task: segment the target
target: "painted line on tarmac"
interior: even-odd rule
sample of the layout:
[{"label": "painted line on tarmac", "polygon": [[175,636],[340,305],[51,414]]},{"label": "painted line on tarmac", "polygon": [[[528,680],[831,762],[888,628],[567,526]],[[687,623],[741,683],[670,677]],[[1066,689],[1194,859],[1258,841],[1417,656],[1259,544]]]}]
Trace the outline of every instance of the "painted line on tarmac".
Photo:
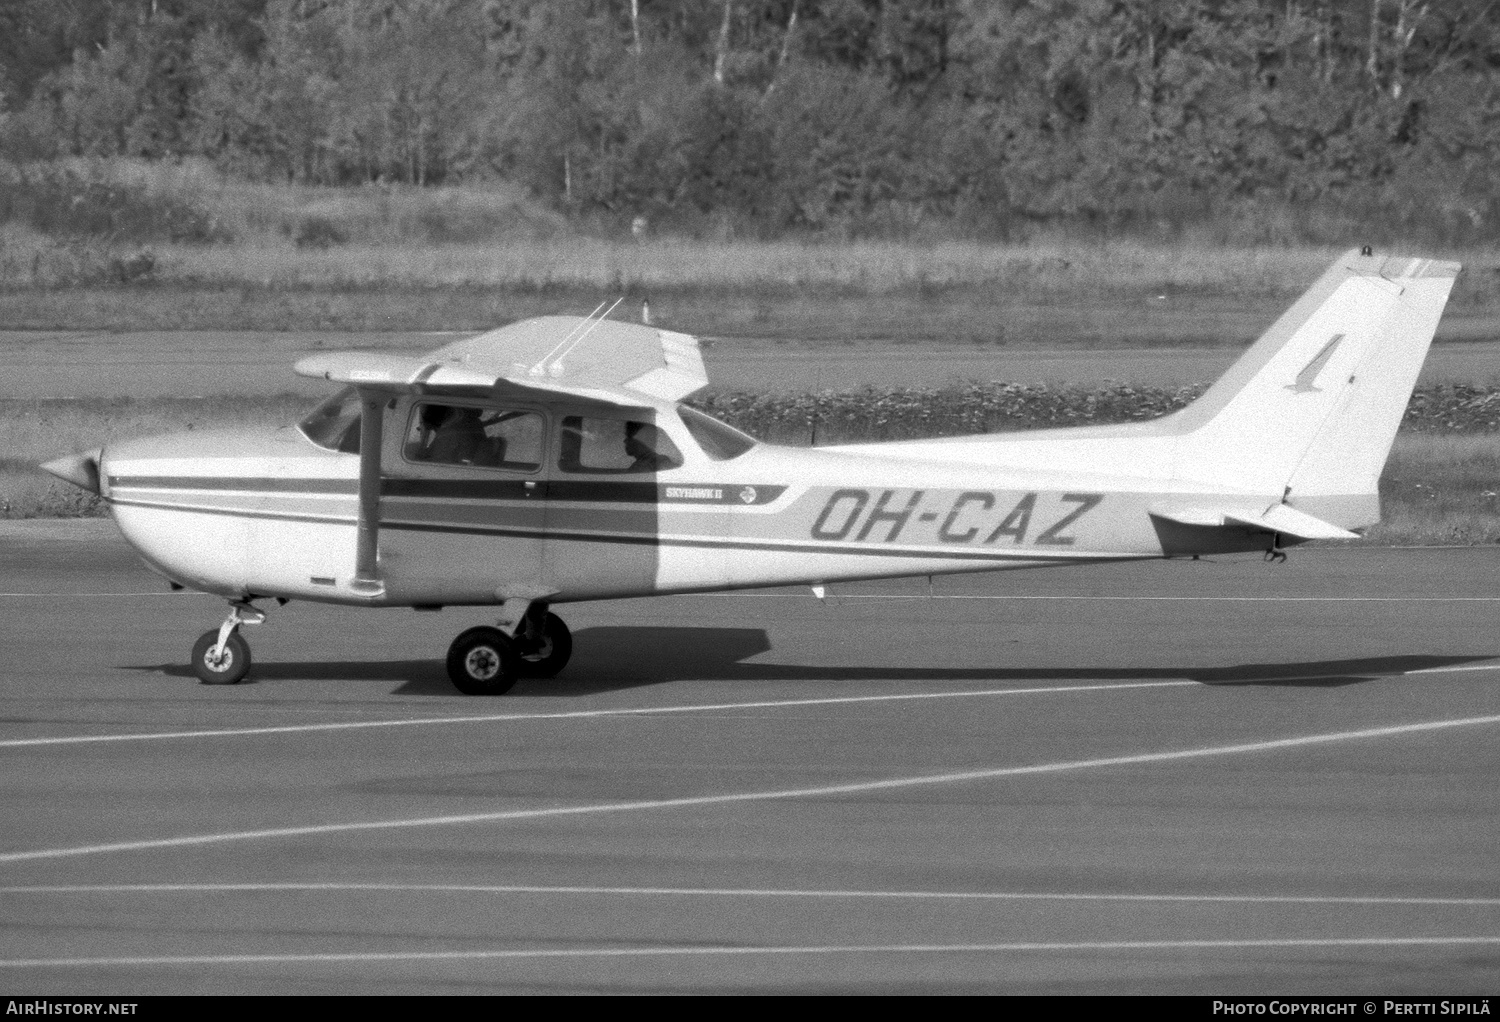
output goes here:
[{"label": "painted line on tarmac", "polygon": [[1298,748],[1339,742],[1399,736],[1500,723],[1500,714],[1309,735],[1282,739],[1018,766],[996,767],[826,785],[564,806],[269,828],[0,853],[0,864],[25,861],[52,860],[99,854],[347,833],[573,817],[868,793],[1112,767],[1124,767]]},{"label": "painted line on tarmac", "polygon": [[[829,589],[824,602],[863,600],[868,601],[1017,601],[1130,602],[1333,603],[1500,603],[1500,596],[1461,596],[1443,597],[1421,596],[1257,596],[1135,595],[1083,595],[1061,594],[1037,595],[1011,594],[854,594],[838,593]],[[159,591],[99,593],[53,592],[0,592],[0,598],[32,598],[207,597],[215,594],[187,590],[179,592],[163,592]],[[803,600],[816,599],[808,593],[788,593],[722,592],[697,594],[692,599],[734,599],[746,597],[767,597]]]},{"label": "painted line on tarmac", "polygon": [[[827,601],[848,600],[1022,601],[1125,602],[1232,602],[1397,603],[1481,603],[1500,602],[1500,596],[1436,597],[1333,597],[1299,596],[1162,596],[1052,595],[986,594],[929,595],[923,594],[837,594],[829,591]],[[781,594],[802,599],[811,598],[795,594]]]},{"label": "painted line on tarmac", "polygon": [[92,743],[319,732],[430,725],[578,719],[797,707],[976,697],[1087,692],[1197,686],[1198,682],[1185,679],[1088,685],[869,695],[656,707],[618,708],[547,713],[519,713],[415,718],[271,726],[248,728],[51,737],[0,740],[0,748],[14,748]]},{"label": "painted line on tarmac", "polygon": [[37,598],[60,597],[80,598],[161,597],[181,598],[187,596],[206,596],[211,594],[187,591],[179,592],[169,592],[151,591],[149,592],[87,593],[0,593],[0,598]]},{"label": "painted line on tarmac", "polygon": [[680,946],[568,948],[513,948],[480,950],[191,955],[0,959],[2,968],[51,968],[318,963],[350,963],[682,957],[721,957],[988,953],[1154,951],[1343,948],[1443,947],[1500,945],[1500,936],[1479,936],[1169,940],[1054,942],[864,944],[780,946]]},{"label": "painted line on tarmac", "polygon": [[909,890],[652,887],[566,885],[519,885],[304,882],[277,883],[199,883],[47,885],[0,886],[0,895],[72,894],[352,893],[393,894],[413,893],[456,894],[535,895],[822,899],[1122,902],[1131,903],[1275,904],[1442,907],[1500,907],[1500,898],[1453,897],[1165,894],[1139,893],[935,891]]}]

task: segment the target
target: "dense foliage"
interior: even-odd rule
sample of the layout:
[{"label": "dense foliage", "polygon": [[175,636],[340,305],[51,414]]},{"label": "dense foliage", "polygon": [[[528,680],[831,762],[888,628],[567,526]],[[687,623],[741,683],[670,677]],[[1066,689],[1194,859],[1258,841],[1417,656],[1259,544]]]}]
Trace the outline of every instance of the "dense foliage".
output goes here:
[{"label": "dense foliage", "polygon": [[[868,389],[854,391],[786,394],[712,393],[691,400],[695,406],[753,435],[775,442],[824,444],[954,436],[1027,429],[1106,424],[1153,419],[1186,406],[1204,391],[1202,385],[1168,389],[1115,383],[1094,388],[994,381],[940,389]],[[1500,388],[1453,384],[1419,386],[1411,398],[1401,428],[1412,433],[1471,435],[1500,432]]]},{"label": "dense foliage", "polygon": [[1353,224],[1454,242],[1494,239],[1500,200],[1500,6],[1487,0],[373,0],[0,0],[0,151],[17,163],[78,154],[208,158],[239,175],[307,183],[523,181],[540,197],[623,228],[642,216],[653,226],[721,235],[800,229],[845,234],[920,235],[925,231],[1021,238],[1051,224],[1253,241],[1331,240]]}]

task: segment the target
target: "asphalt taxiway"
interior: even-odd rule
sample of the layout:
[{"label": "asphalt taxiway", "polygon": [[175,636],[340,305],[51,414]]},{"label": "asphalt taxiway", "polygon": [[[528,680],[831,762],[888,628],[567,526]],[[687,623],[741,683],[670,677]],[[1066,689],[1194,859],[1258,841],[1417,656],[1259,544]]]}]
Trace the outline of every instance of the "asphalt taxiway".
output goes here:
[{"label": "asphalt taxiway", "polygon": [[100,522],[0,525],[0,990],[42,993],[632,991],[1495,993],[1500,970],[1500,550],[1295,549],[1283,566],[1244,560],[1126,564],[835,587],[823,604],[802,589],[562,607],[577,639],[565,676],[485,700],[455,694],[439,662],[450,638],[485,612],[360,611],[293,603],[247,634],[257,660],[250,682],[230,688],[199,686],[185,665],[188,645],[223,614],[216,599],[169,593]]}]

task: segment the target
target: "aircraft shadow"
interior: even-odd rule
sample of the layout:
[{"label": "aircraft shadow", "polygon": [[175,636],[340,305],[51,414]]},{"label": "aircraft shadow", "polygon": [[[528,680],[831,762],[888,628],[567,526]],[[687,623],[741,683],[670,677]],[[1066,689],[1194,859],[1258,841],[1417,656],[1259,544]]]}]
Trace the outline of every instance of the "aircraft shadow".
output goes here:
[{"label": "aircraft shadow", "polygon": [[[827,666],[744,662],[772,649],[765,631],[759,628],[606,626],[582,629],[574,635],[574,657],[559,679],[521,680],[510,697],[574,697],[683,680],[734,681],[844,681],[889,680],[948,682],[1191,680],[1207,685],[1248,685],[1320,688],[1352,685],[1413,671],[1485,661],[1500,654],[1452,656],[1422,655],[1243,664],[1219,667],[966,667]],[[372,661],[308,661],[256,662],[245,684],[274,681],[339,680],[399,683],[392,694],[460,697],[449,682],[438,650],[432,659]],[[187,664],[127,667],[182,678],[194,677]]]}]

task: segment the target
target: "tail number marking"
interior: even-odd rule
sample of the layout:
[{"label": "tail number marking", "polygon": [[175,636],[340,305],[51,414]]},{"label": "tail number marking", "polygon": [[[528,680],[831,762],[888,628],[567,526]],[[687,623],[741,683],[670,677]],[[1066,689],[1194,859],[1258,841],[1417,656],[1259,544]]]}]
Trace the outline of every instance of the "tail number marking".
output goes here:
[{"label": "tail number marking", "polygon": [[1065,502],[1076,503],[1076,507],[1053,525],[1039,534],[1035,542],[1039,544],[1058,545],[1072,545],[1075,541],[1075,537],[1061,535],[1062,530],[1075,522],[1102,501],[1104,495],[1098,494],[1074,493],[1063,493],[1060,498]]},{"label": "tail number marking", "polygon": [[869,500],[869,494],[865,489],[838,489],[832,494],[812,527],[811,533],[814,538],[826,540],[842,540],[847,536]]},{"label": "tail number marking", "polygon": [[[872,491],[856,488],[843,488],[832,492],[810,530],[814,539],[838,541],[852,537],[857,541],[895,542],[922,504],[926,491],[913,489],[903,500],[895,490],[880,490],[871,505]],[[963,491],[954,500],[936,530],[936,540],[949,544],[993,544],[1006,539],[1012,546],[1026,543],[1040,495],[1035,492],[1024,493],[1013,505],[1002,504],[998,495],[987,491]],[[1103,494],[1063,493],[1058,499],[1071,508],[1036,535],[1031,542],[1036,545],[1072,546],[1077,538],[1065,532],[1103,500]],[[919,522],[936,521],[937,512],[925,512],[916,516]],[[932,542],[930,533],[926,536],[908,536],[910,542]]]},{"label": "tail number marking", "polygon": [[994,507],[995,501],[993,495],[987,492],[967,491],[958,497],[939,530],[939,537],[942,541],[952,543],[965,543],[972,542],[979,532],[979,526],[973,526],[960,533],[954,531],[957,522],[970,505],[977,505],[979,510],[987,511]]}]

